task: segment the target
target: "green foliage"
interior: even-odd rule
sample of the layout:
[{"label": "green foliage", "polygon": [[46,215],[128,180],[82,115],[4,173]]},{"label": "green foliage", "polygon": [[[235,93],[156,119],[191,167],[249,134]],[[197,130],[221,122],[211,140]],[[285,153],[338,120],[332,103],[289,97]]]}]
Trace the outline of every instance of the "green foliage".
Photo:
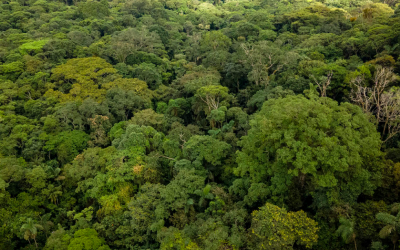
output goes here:
[{"label": "green foliage", "polygon": [[266,205],[255,211],[252,214],[251,234],[256,238],[253,246],[257,249],[292,249],[295,242],[300,245],[304,245],[305,247],[310,248],[317,242],[318,237],[317,232],[318,230],[317,223],[308,217],[303,211],[295,212],[288,212],[284,209],[268,203]]},{"label": "green foliage", "polygon": [[368,201],[365,203],[360,203],[355,206],[356,212],[354,218],[357,228],[358,233],[357,238],[374,239],[378,240],[379,238],[377,233],[383,226],[382,222],[379,221],[375,218],[377,213],[385,212],[389,212],[388,207],[383,201],[376,202],[372,201]]},{"label": "green foliage", "polygon": [[90,138],[87,134],[82,131],[75,130],[73,131],[68,131],[62,132],[54,136],[50,135],[47,140],[46,144],[43,148],[50,153],[56,154],[58,159],[63,163],[66,163],[72,160],[80,152],[85,149]]},{"label": "green foliage", "polygon": [[68,246],[68,250],[90,250],[94,249],[109,250],[110,248],[106,245],[104,244],[104,240],[100,238],[98,238],[98,233],[93,229],[82,229],[75,232],[74,235],[73,239],[71,239],[70,243]]},{"label": "green foliage", "polygon": [[391,240],[395,248],[396,243],[399,239],[400,213],[399,207],[400,207],[398,203],[396,203],[392,205],[392,211],[393,213],[397,213],[396,216],[393,215],[389,213],[385,213],[379,212],[381,213],[376,214],[376,219],[380,221],[384,224],[384,227],[380,230],[379,235],[382,238],[386,238],[390,236],[391,236]]},{"label": "green foliage", "polygon": [[[181,209],[186,209],[184,207],[194,205],[190,202],[191,197],[194,197],[196,191],[203,188],[205,179],[201,176],[196,175],[194,169],[186,170],[188,169],[182,169],[177,175],[160,193],[163,198],[164,206],[158,208],[164,210],[168,209],[174,211]],[[177,190],[182,190],[178,193]]]},{"label": "green foliage", "polygon": [[43,227],[39,224],[35,224],[35,222],[30,218],[28,218],[26,222],[26,223],[21,226],[20,231],[23,232],[23,237],[24,239],[30,241],[28,240],[33,239],[35,242],[36,247],[38,246],[36,241],[36,237],[38,233],[38,229],[43,229]]},{"label": "green foliage", "polygon": [[64,102],[74,100],[83,100],[88,97],[89,97],[97,101],[103,100],[105,95],[105,89],[99,89],[99,85],[103,84],[106,76],[112,77],[117,71],[108,63],[103,59],[96,57],[87,58],[71,59],[64,64],[57,67],[52,70],[52,78],[54,81],[53,89],[49,89],[44,96],[59,98],[61,102]]},{"label": "green foliage", "polygon": [[210,31],[212,32],[207,32],[200,42],[203,50],[205,51],[209,51],[211,49],[215,51],[218,50],[224,50],[228,49],[231,44],[231,43],[230,39],[221,32],[219,31]]},{"label": "green foliage", "polygon": [[356,242],[355,241],[356,236],[355,227],[355,222],[350,219],[347,219],[343,217],[342,217],[339,219],[340,225],[337,231],[335,232],[342,238],[344,242],[349,243],[352,241]]},{"label": "green foliage", "polygon": [[17,79],[24,71],[24,63],[19,61],[14,62],[8,63],[1,65],[0,66],[0,72],[2,76],[2,78],[7,80],[8,79],[13,81]]},{"label": "green foliage", "polygon": [[87,18],[88,17],[102,18],[111,14],[108,8],[108,2],[106,1],[101,1],[99,2],[95,1],[91,1],[89,2],[83,2],[79,4],[78,8],[82,15]]},{"label": "green foliage", "polygon": [[115,1],[97,0],[33,1],[2,1],[0,14],[0,249],[43,249],[47,250],[94,249],[328,249],[385,249],[398,246],[398,200],[400,196],[399,101],[396,95],[399,83],[400,61],[399,0],[254,0],[203,0],[135,0]]},{"label": "green foliage", "polygon": [[38,54],[36,53],[42,52],[42,48],[45,46],[48,41],[49,40],[38,40],[40,41],[36,41],[25,43],[20,46],[19,45],[19,50],[22,55],[29,54]]},{"label": "green foliage", "polygon": [[126,120],[136,111],[148,107],[149,103],[144,99],[132,91],[126,91],[120,88],[113,88],[108,90],[106,94],[106,100],[104,103],[108,106],[111,113],[119,120]]},{"label": "green foliage", "polygon": [[69,242],[71,238],[61,226],[59,224],[59,226],[58,230],[53,231],[48,239],[47,238],[46,244],[44,248],[46,250],[58,250],[56,249],[63,250],[68,250],[68,248]]},{"label": "green foliage", "polygon": [[268,181],[274,195],[279,196],[288,191],[291,183],[298,181],[299,188],[310,186],[314,191],[314,196],[325,195],[328,203],[333,203],[343,200],[354,202],[360,193],[371,193],[376,187],[376,177],[379,177],[379,170],[375,170],[369,163],[377,160],[380,155],[380,139],[373,126],[359,108],[348,103],[338,104],[334,101],[327,99],[309,99],[299,96],[289,96],[281,99],[273,99],[265,102],[260,112],[256,114],[250,123],[252,127],[240,143],[243,148],[238,154],[238,166],[236,173],[242,176],[249,176],[255,183]]},{"label": "green foliage", "polygon": [[210,136],[200,136],[196,135],[191,137],[189,141],[185,144],[184,151],[183,149],[184,154],[189,160],[202,162],[204,159],[204,161],[213,165],[221,165],[222,161],[227,155],[229,151],[230,145],[224,142],[222,142]]}]

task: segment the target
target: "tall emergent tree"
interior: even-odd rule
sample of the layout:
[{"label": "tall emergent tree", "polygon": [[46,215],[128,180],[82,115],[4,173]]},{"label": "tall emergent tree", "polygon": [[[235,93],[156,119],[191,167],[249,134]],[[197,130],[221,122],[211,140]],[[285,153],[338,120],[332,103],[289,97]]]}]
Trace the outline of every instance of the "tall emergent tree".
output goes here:
[{"label": "tall emergent tree", "polygon": [[314,199],[314,204],[320,206],[337,203],[341,201],[354,202],[361,193],[371,194],[378,184],[380,169],[374,164],[380,155],[380,137],[374,126],[357,106],[347,103],[338,104],[337,102],[327,98],[318,98],[312,95],[309,99],[303,96],[288,96],[284,98],[268,100],[250,122],[251,128],[246,136],[242,137],[240,144],[242,150],[237,153],[238,167],[235,174],[250,178],[253,185],[260,183],[268,184],[267,195],[274,200],[284,200],[290,188],[304,190],[306,195],[312,195]]}]

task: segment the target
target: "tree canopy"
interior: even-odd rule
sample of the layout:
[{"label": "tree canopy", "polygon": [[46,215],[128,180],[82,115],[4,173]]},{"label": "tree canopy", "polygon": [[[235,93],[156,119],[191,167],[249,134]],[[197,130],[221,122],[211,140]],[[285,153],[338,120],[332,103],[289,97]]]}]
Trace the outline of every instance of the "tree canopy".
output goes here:
[{"label": "tree canopy", "polygon": [[10,0],[0,2],[0,249],[43,250],[107,249],[122,250],[190,249],[194,250],[307,249],[339,250],[394,249],[399,246],[400,146],[400,0],[102,0]]}]

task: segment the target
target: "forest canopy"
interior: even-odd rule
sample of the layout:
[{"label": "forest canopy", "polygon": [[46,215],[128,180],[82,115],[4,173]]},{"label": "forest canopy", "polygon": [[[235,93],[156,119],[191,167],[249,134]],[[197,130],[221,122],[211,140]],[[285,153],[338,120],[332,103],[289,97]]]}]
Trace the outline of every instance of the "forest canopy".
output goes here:
[{"label": "forest canopy", "polygon": [[123,250],[174,249],[179,250],[266,249],[270,250],[305,249],[343,250],[354,249],[397,249],[400,241],[400,0],[72,0],[2,0],[0,6],[0,249],[87,250]]}]

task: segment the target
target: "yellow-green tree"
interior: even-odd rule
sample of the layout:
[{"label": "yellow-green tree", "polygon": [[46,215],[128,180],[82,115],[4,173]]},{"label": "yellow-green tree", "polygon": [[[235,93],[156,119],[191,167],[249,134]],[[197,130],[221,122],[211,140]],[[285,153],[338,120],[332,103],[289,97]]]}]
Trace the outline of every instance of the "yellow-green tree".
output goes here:
[{"label": "yellow-green tree", "polygon": [[45,95],[47,97],[55,97],[63,102],[79,100],[83,100],[87,98],[91,98],[99,102],[103,100],[105,96],[106,90],[102,85],[115,79],[121,77],[116,74],[117,70],[113,68],[111,64],[107,63],[104,59],[97,57],[90,57],[86,58],[69,59],[65,64],[58,66],[52,70],[52,74],[51,78],[53,81]]},{"label": "yellow-green tree", "polygon": [[254,237],[251,243],[255,249],[272,249],[276,250],[285,249],[293,249],[294,244],[302,245],[309,249],[318,241],[318,237],[317,230],[318,232],[317,222],[307,217],[306,213],[304,211],[292,212],[287,212],[285,209],[266,202],[266,205],[257,210],[252,213],[252,224],[250,230],[250,234]]}]

